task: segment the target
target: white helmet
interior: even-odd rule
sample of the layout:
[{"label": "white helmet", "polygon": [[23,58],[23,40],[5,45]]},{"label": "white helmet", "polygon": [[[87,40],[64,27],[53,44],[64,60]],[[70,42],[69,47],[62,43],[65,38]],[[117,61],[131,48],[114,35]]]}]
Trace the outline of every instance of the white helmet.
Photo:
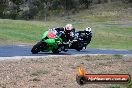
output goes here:
[{"label": "white helmet", "polygon": [[68,24],[65,26],[65,30],[72,30],[73,28],[72,24]]},{"label": "white helmet", "polygon": [[91,28],[89,27],[88,27],[84,30],[90,32],[91,32]]}]

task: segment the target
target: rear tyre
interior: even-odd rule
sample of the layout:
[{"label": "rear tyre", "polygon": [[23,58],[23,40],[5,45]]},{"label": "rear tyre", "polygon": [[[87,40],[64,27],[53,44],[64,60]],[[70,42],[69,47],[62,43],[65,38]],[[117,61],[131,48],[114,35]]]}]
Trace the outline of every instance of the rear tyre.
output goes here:
[{"label": "rear tyre", "polygon": [[33,46],[32,51],[31,49],[32,54],[38,54],[36,53],[40,52],[41,44],[42,46],[42,41],[38,42],[37,44]]}]

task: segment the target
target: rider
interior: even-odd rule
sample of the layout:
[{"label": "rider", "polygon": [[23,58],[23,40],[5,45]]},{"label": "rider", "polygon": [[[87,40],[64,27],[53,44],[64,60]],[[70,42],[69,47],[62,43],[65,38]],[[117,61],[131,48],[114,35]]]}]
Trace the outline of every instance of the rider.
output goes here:
[{"label": "rider", "polygon": [[84,30],[90,32],[91,32],[91,28],[89,27],[88,27]]},{"label": "rider", "polygon": [[85,32],[88,37],[87,39],[86,37],[87,43],[88,44],[89,44],[91,40],[92,36],[92,32],[90,31],[92,31],[91,27],[88,27],[84,30]]},{"label": "rider", "polygon": [[87,36],[88,34],[90,38],[91,36],[92,38],[92,34],[91,29],[92,31],[91,27],[88,27],[84,30]]},{"label": "rider", "polygon": [[75,28],[71,25],[73,24],[67,24],[65,27],[55,28],[52,29],[57,31],[57,34],[60,34],[61,32],[62,36],[63,44],[65,45],[65,49],[68,49],[69,47],[69,41],[72,41],[73,37],[74,39],[75,32]]},{"label": "rider", "polygon": [[61,33],[63,34],[62,38],[64,42],[68,42],[70,39],[71,41],[74,36],[75,32],[75,28],[73,28],[72,24],[68,24],[64,27],[56,28],[52,28],[57,31],[58,34]]}]

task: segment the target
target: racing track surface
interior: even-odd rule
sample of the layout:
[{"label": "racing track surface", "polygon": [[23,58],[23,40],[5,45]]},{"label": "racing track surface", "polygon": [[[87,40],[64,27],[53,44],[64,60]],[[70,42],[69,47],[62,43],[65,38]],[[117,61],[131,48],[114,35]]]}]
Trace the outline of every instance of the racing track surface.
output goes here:
[{"label": "racing track surface", "polygon": [[[10,45],[8,46],[0,46],[0,55],[1,59],[3,57],[7,57],[22,56],[43,56],[52,55],[56,55],[58,54],[54,54],[51,52],[47,52],[47,53],[45,52],[41,52],[37,54],[32,54],[31,51],[32,46],[28,46],[20,45],[16,46],[18,45]],[[124,50],[106,50],[94,49],[88,48],[88,49],[80,51],[72,50],[67,51],[69,52],[62,52],[59,54],[57,55],[69,55],[84,54],[128,54],[132,55],[132,51]]]}]

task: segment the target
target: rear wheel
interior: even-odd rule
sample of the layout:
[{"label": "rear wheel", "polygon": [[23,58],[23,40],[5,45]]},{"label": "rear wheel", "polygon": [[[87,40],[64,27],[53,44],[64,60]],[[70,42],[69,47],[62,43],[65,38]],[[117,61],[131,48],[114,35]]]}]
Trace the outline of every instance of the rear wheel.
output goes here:
[{"label": "rear wheel", "polygon": [[38,42],[37,44],[33,46],[32,51],[31,49],[32,54],[38,54],[36,53],[40,52],[41,44],[42,46],[42,41]]}]

